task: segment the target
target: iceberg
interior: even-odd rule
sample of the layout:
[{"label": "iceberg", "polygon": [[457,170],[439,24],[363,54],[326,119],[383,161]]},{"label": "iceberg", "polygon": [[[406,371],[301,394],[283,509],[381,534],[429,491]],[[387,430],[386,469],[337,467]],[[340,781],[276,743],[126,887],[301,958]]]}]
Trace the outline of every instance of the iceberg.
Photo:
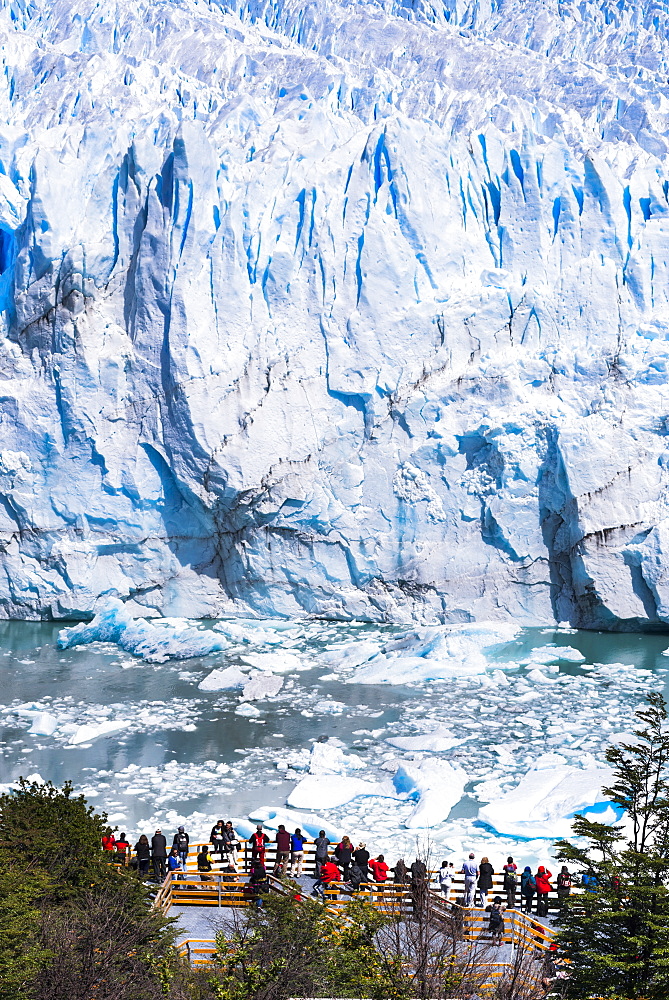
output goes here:
[{"label": "iceberg", "polygon": [[611,804],[603,794],[602,787],[613,782],[613,771],[610,767],[596,766],[580,768],[555,762],[555,755],[547,754],[536,762],[533,768],[525,774],[515,788],[479,809],[479,819],[499,833],[524,838],[557,838],[570,836],[573,819],[576,813],[581,813],[600,822],[617,822],[623,813]]},{"label": "iceberg", "polygon": [[[410,631],[384,645],[381,650],[356,668],[347,679],[347,683],[382,684],[396,684],[417,683],[463,677],[477,678],[487,674],[490,664],[488,656],[497,646],[510,641],[518,635],[520,628],[514,623],[482,623],[474,625],[459,625],[423,628]],[[512,668],[516,664],[506,664]]]},{"label": "iceberg", "polygon": [[110,720],[95,724],[84,724],[76,727],[69,740],[69,745],[76,746],[89,743],[102,737],[108,736],[126,729],[132,725],[131,721],[123,720]]},{"label": "iceberg", "polygon": [[404,763],[398,769],[393,779],[393,784],[397,792],[417,801],[417,805],[405,824],[410,829],[432,828],[447,819],[454,805],[458,803],[463,796],[465,787],[469,779],[464,769],[445,760],[425,760],[418,764]]},{"label": "iceberg", "polygon": [[278,694],[283,685],[283,678],[270,674],[257,673],[249,678],[245,684],[243,690],[242,697],[244,701],[248,701],[261,700],[265,698],[273,697]]},{"label": "iceberg", "polygon": [[162,663],[170,659],[183,659],[202,656],[228,648],[228,641],[210,631],[199,631],[186,622],[177,623],[164,621],[153,623],[141,618],[133,618],[121,601],[110,598],[91,621],[61,630],[58,636],[58,647],[64,649],[95,642],[113,642],[125,650],[149,662]]},{"label": "iceberg", "polygon": [[204,691],[234,690],[243,688],[248,682],[248,675],[236,666],[231,666],[226,668],[217,668],[210,672],[206,677],[202,679],[198,685],[198,689]]}]

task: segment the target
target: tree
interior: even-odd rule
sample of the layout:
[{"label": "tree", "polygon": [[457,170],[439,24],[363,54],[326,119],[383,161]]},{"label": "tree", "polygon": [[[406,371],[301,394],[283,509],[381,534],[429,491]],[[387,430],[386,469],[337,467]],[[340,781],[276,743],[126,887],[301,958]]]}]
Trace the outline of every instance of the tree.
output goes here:
[{"label": "tree", "polygon": [[0,796],[0,843],[10,859],[22,865],[36,867],[50,874],[54,889],[60,895],[89,883],[92,872],[100,872],[106,864],[100,849],[102,836],[107,826],[107,814],[97,815],[82,795],[74,796],[70,781],[59,789],[49,782],[45,784],[31,783],[21,778],[14,792]]},{"label": "tree", "polygon": [[41,917],[40,902],[51,890],[51,882],[44,873],[21,869],[13,863],[0,870],[0,1000],[29,1000],[32,996],[32,985],[35,978],[50,956],[41,939]]},{"label": "tree", "polygon": [[584,894],[570,897],[563,916],[560,937],[560,953],[572,963],[567,996],[580,998],[595,995],[610,998],[665,1000],[669,993],[669,894],[665,884],[669,878],[669,738],[666,703],[659,693],[648,697],[648,707],[636,713],[641,725],[635,732],[636,742],[610,748],[605,755],[616,775],[612,786],[602,789],[610,801],[626,812],[628,819],[624,825],[608,826],[577,815],[572,830],[581,843],[561,841],[556,845],[559,859],[570,863],[589,876],[590,886]]},{"label": "tree", "polygon": [[129,871],[111,866],[101,850],[101,836],[107,825],[107,816],[96,814],[82,796],[73,796],[69,782],[61,790],[50,784],[29,784],[21,779],[17,792],[0,798],[0,1000],[91,1000],[148,1000],[195,995],[174,948],[173,922],[151,907],[151,895],[146,885]]}]

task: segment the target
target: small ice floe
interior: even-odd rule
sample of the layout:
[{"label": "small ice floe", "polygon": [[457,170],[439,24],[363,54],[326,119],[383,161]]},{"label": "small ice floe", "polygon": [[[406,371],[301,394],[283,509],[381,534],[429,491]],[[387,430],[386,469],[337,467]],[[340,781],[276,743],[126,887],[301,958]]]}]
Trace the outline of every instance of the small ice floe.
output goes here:
[{"label": "small ice floe", "polygon": [[243,701],[253,701],[276,696],[283,686],[284,681],[282,677],[266,673],[256,673],[247,680],[243,688],[242,697]]},{"label": "small ice floe", "polygon": [[199,690],[206,691],[233,690],[243,688],[248,680],[248,676],[237,666],[231,666],[226,668],[216,669],[206,676],[198,685]]},{"label": "small ice floe", "polygon": [[131,726],[131,722],[127,720],[114,720],[112,721],[106,721],[96,724],[86,724],[77,726],[75,730],[70,737],[69,744],[75,746],[83,744],[87,744],[102,737],[109,736],[126,729]]},{"label": "small ice floe", "polygon": [[583,663],[586,659],[585,655],[575,648],[568,646],[562,646],[555,644],[550,644],[532,650],[517,661],[522,665],[530,663],[539,664],[549,664],[562,662]]}]

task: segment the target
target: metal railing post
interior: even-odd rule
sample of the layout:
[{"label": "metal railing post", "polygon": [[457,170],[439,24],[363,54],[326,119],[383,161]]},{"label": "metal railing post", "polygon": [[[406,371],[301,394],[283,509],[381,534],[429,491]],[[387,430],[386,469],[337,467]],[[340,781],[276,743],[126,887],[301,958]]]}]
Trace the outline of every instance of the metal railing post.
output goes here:
[{"label": "metal railing post", "polygon": [[218,908],[221,908],[222,904],[222,878],[219,874],[217,882],[218,884]]}]

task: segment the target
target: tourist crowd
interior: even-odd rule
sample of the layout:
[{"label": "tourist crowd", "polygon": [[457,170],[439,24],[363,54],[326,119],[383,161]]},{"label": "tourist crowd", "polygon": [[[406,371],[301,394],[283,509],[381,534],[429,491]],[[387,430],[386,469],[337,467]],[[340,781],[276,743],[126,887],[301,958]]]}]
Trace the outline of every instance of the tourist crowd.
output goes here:
[{"label": "tourist crowd", "polygon": [[[543,865],[534,873],[529,865],[521,872],[511,856],[500,870],[505,900],[497,894],[488,905],[496,873],[488,858],[483,856],[478,863],[473,852],[459,869],[451,862],[443,861],[436,877],[442,897],[449,902],[455,889],[455,874],[464,875],[464,891],[455,900],[466,907],[479,906],[490,911],[492,935],[498,926],[503,934],[502,912],[506,908],[515,909],[519,902],[524,912],[531,915],[536,898],[536,915],[547,916],[549,895],[555,887],[559,903],[570,895],[575,880],[566,866],[562,866],[553,886],[553,874]],[[388,883],[409,887],[417,905],[428,888],[430,876],[426,864],[419,857],[408,867],[402,857],[391,868],[382,853],[373,859],[362,841],[355,847],[347,835],[334,845],[322,829],[313,842],[313,894],[323,896],[327,886],[343,884],[348,891],[355,892],[364,886]],[[148,878],[151,865],[154,879],[162,883],[169,871],[177,879],[184,878],[190,846],[190,835],[180,825],[169,849],[166,837],[159,828],[150,840],[143,834],[132,849],[123,832],[117,840],[110,829],[102,839],[103,850],[113,853],[122,864],[134,866],[140,876]],[[272,875],[299,878],[303,872],[307,838],[298,827],[291,834],[281,823],[272,841],[259,823],[249,840],[251,868],[249,883],[256,895],[269,885],[266,857],[270,843],[276,849]],[[212,870],[217,854],[223,874],[237,875],[239,868],[239,853],[242,846],[231,821],[219,820],[211,830],[209,842],[201,847],[197,857],[197,871],[205,879]],[[581,880],[586,889],[594,887],[584,875]]]}]

